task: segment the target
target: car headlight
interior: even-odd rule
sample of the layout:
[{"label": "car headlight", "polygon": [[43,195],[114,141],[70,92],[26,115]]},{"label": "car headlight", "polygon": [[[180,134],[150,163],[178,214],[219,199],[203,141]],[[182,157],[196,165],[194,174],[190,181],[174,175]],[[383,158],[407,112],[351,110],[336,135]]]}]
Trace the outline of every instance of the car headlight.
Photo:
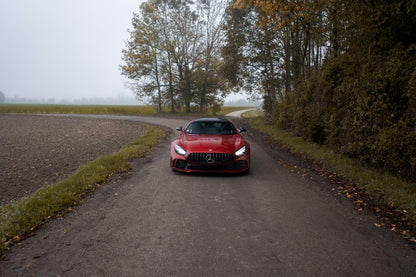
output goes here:
[{"label": "car headlight", "polygon": [[247,150],[246,146],[242,146],[242,147],[238,149],[235,153],[235,156],[239,157],[245,154],[246,152],[246,148]]},{"label": "car headlight", "polygon": [[185,156],[186,152],[184,149],[177,144],[175,144],[174,147],[176,153],[180,155]]}]

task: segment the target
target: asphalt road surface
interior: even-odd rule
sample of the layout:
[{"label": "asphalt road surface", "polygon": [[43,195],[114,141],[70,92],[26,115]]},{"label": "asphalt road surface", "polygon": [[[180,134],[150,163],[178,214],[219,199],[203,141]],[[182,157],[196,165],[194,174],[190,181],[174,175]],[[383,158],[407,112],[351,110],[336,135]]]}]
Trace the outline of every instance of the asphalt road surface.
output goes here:
[{"label": "asphalt road surface", "polygon": [[[249,176],[230,176],[188,175],[171,172],[169,165],[170,139],[161,143],[148,160],[138,160],[133,163],[134,170],[127,179],[119,183],[114,180],[100,188],[71,213],[49,223],[23,242],[23,247],[15,246],[0,264],[0,276],[217,276],[416,276],[416,251],[407,246],[400,238],[386,230],[376,227],[370,215],[355,212],[350,202],[328,195],[321,187],[325,180],[303,178],[280,166],[249,132],[246,136],[252,147],[252,166]],[[145,117],[113,117],[159,124],[173,128],[186,123],[181,120]]]}]

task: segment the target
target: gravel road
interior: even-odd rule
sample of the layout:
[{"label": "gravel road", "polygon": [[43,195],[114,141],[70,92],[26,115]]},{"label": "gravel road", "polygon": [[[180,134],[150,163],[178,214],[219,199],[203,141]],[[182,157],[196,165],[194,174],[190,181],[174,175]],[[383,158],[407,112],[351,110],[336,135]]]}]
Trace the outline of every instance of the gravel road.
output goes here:
[{"label": "gravel road", "polygon": [[[377,228],[370,214],[356,211],[349,201],[330,195],[329,182],[314,175],[305,178],[282,167],[272,158],[267,144],[261,142],[255,134],[249,131],[246,135],[252,147],[252,168],[248,176],[188,175],[171,172],[169,166],[169,140],[162,142],[152,154],[150,160],[138,160],[133,163],[133,172],[129,178],[121,183],[112,182],[101,187],[73,212],[49,223],[19,246],[14,247],[0,263],[0,276],[343,276],[414,276],[416,271],[416,251],[411,249],[398,237],[386,230]],[[173,128],[185,124],[183,120],[146,117],[97,116],[101,118],[123,119],[157,124]]]},{"label": "gravel road", "polygon": [[245,112],[257,109],[255,108],[251,108],[249,109],[248,109],[237,111],[232,112],[227,114],[227,116],[232,117],[241,117],[241,115]]}]

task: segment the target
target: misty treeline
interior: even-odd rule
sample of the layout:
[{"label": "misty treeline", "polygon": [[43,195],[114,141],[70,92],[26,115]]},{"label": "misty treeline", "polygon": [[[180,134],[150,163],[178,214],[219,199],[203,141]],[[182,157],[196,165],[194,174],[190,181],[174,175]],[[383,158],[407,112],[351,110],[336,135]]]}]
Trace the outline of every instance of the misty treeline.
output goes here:
[{"label": "misty treeline", "polygon": [[132,82],[132,87],[139,97],[151,96],[160,111],[163,106],[170,106],[171,110],[183,108],[188,112],[195,105],[203,112],[209,106],[218,106],[227,91],[243,89],[251,94],[252,98],[261,98],[266,116],[272,124],[276,124],[306,139],[333,147],[336,151],[416,181],[416,0],[234,0],[230,1],[184,0],[152,0],[143,3],[138,14],[134,16],[131,37],[123,54],[125,63],[121,70]]},{"label": "misty treeline", "polygon": [[135,13],[132,21],[133,27],[130,31],[130,38],[123,53],[124,64],[121,66],[122,74],[128,77],[130,81],[129,85],[136,94],[138,98],[149,97],[160,113],[163,107],[168,107],[170,111],[183,110],[190,112],[196,109],[203,112],[209,107],[215,111],[219,109],[224,97],[230,88],[223,72],[223,60],[220,54],[224,33],[223,29],[225,8],[228,4],[227,1],[215,0],[149,0],[141,4],[139,13]]}]

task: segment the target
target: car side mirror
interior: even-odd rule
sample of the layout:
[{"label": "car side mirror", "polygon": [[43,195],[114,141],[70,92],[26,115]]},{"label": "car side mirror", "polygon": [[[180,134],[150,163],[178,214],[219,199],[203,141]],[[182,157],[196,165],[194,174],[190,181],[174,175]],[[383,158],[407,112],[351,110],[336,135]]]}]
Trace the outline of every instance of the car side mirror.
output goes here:
[{"label": "car side mirror", "polygon": [[245,132],[246,132],[246,129],[243,127],[242,126],[239,130],[240,133]]},{"label": "car side mirror", "polygon": [[177,129],[175,130],[179,131],[183,131],[183,127],[181,126],[175,128]]}]

